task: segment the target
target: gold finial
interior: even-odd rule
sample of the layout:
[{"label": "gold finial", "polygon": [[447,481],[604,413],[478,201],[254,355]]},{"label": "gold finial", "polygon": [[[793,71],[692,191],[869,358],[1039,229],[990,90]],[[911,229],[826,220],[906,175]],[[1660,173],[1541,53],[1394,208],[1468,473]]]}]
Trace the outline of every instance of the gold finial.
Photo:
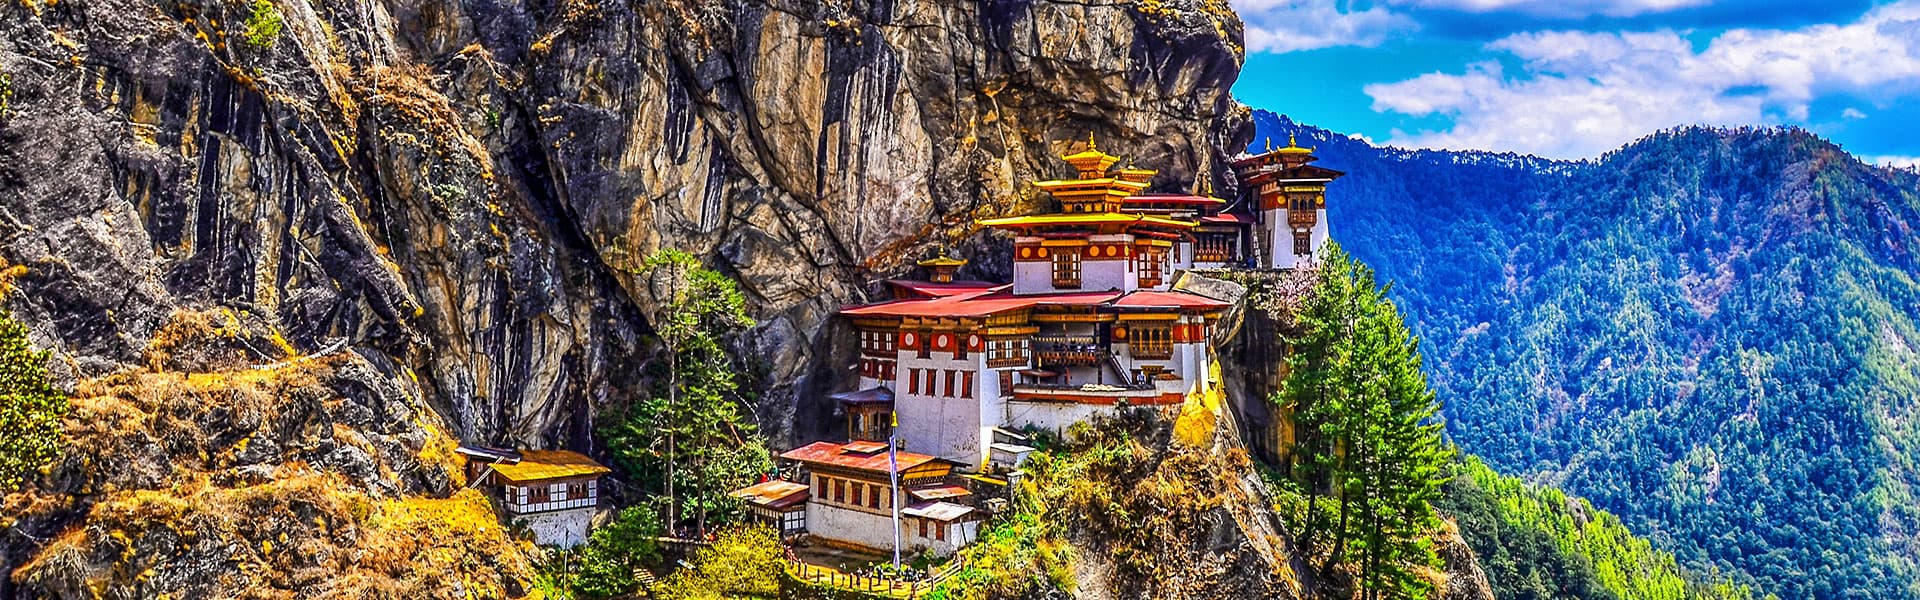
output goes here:
[{"label": "gold finial", "polygon": [[1271,136],[1265,136],[1265,150],[1270,152],[1274,149]]},{"label": "gold finial", "polygon": [[1295,134],[1290,131],[1288,146],[1291,147],[1298,147],[1296,141]]},{"label": "gold finial", "polygon": [[1087,144],[1089,151],[1098,150],[1095,142],[1094,133],[1090,130]]}]

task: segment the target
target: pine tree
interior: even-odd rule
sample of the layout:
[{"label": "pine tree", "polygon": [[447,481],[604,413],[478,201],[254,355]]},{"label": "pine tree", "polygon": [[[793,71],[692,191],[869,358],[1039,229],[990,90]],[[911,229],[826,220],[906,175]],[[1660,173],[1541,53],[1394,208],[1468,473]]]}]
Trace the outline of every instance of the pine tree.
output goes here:
[{"label": "pine tree", "polygon": [[[1294,417],[1296,437],[1290,474],[1309,493],[1301,543],[1311,550],[1325,547],[1324,569],[1348,562],[1358,570],[1365,598],[1423,598],[1431,589],[1416,571],[1439,563],[1425,535],[1438,523],[1430,502],[1438,497],[1451,452],[1440,436],[1441,425],[1434,420],[1438,407],[1421,371],[1417,343],[1369,269],[1331,244],[1316,274],[1316,285],[1296,316],[1299,331],[1290,337],[1289,373],[1274,401]],[[1331,505],[1331,515],[1320,507],[1323,500]]]},{"label": "pine tree", "polygon": [[653,318],[666,368],[659,393],[614,420],[605,434],[616,461],[643,481],[657,482],[661,494],[667,497],[668,526],[677,525],[689,511],[695,516],[694,527],[704,536],[710,515],[738,505],[727,493],[771,469],[770,453],[741,409],[740,388],[734,361],[721,344],[723,337],[753,326],[736,283],[724,275],[704,267],[689,253],[667,249],[648,258],[640,271],[660,305]]},{"label": "pine tree", "polygon": [[69,409],[69,400],[65,393],[52,386],[46,375],[47,351],[34,351],[27,339],[28,329],[8,314],[0,311],[0,433],[0,469],[0,493],[20,485],[26,476],[37,471],[54,458],[63,442],[60,421]]}]

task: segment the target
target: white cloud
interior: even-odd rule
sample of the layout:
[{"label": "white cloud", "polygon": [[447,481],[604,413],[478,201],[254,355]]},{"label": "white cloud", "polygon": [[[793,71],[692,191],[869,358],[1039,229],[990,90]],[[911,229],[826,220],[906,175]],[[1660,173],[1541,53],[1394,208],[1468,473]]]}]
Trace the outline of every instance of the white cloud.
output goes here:
[{"label": "white cloud", "polygon": [[1245,26],[1245,39],[1248,52],[1282,53],[1340,46],[1377,46],[1393,35],[1415,30],[1419,27],[1412,19],[1379,6],[1355,10],[1345,2],[1330,0],[1232,0],[1232,5],[1240,15]]},{"label": "white cloud", "polygon": [[1708,4],[1710,0],[1393,0],[1394,4],[1425,8],[1479,13],[1494,12],[1514,12],[1545,18],[1580,18],[1597,15],[1615,17],[1625,17],[1656,13]]},{"label": "white cloud", "polygon": [[1863,157],[1863,160],[1875,164],[1892,168],[1896,168],[1913,169],[1920,168],[1920,156],[1897,156],[1890,155],[1884,156]]},{"label": "white cloud", "polygon": [[1867,114],[1855,108],[1848,107],[1841,114],[1842,119],[1852,120],[1863,119],[1867,117]]},{"label": "white cloud", "polygon": [[1560,158],[1592,157],[1657,129],[1685,124],[1740,125],[1806,121],[1814,98],[1839,93],[1886,99],[1920,93],[1920,37],[1907,34],[1920,24],[1920,0],[1881,7],[1849,25],[1818,25],[1796,30],[1729,30],[1697,52],[1687,40],[1672,31],[1637,33],[1550,32],[1517,34],[1489,44],[1487,49],[1508,54],[1520,62],[1519,73],[1505,73],[1495,61],[1473,64],[1460,74],[1431,73],[1406,81],[1365,86],[1375,109],[1418,116],[1439,115],[1452,119],[1451,129],[1432,132],[1395,132],[1388,143],[1424,147],[1512,150]]}]

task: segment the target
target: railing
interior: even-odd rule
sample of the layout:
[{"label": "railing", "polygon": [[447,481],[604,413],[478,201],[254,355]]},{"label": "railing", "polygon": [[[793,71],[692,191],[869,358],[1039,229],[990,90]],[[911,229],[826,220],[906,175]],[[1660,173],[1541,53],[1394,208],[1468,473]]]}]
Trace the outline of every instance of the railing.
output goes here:
[{"label": "railing", "polygon": [[784,552],[789,575],[808,584],[904,598],[912,600],[931,590],[964,567],[966,562],[964,555],[956,555],[952,561],[934,571],[930,576],[915,580],[905,580],[882,576],[873,576],[842,572],[834,568],[805,562],[797,557],[790,547]]},{"label": "railing", "polygon": [[1035,354],[1041,364],[1084,365],[1096,365],[1107,353],[1103,350],[1057,347],[1036,349]]},{"label": "railing", "polygon": [[566,500],[543,502],[532,502],[524,504],[520,504],[509,501],[503,502],[509,512],[519,514],[589,507],[597,506],[597,498],[578,498]]}]

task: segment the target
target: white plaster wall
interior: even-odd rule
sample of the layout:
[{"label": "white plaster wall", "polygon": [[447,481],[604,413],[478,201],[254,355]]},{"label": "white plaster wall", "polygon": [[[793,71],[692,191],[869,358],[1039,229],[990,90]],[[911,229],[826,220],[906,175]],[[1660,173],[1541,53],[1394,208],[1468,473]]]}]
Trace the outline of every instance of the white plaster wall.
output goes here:
[{"label": "white plaster wall", "polygon": [[[984,461],[986,431],[994,425],[985,418],[981,399],[987,377],[998,377],[984,369],[985,352],[970,353],[967,359],[954,360],[951,353],[935,350],[928,359],[918,358],[917,352],[900,352],[897,374],[904,382],[895,387],[898,428],[896,432],[908,451],[932,455],[970,465],[978,465]],[[906,393],[912,387],[905,384],[903,379],[911,376],[912,369],[961,370],[975,373],[972,396],[947,398],[922,389],[917,393]],[[934,382],[943,390],[945,382],[944,375],[937,375]],[[956,395],[960,384],[956,378]]]},{"label": "white plaster wall", "polygon": [[1076,403],[1070,402],[1025,402],[1016,400],[1007,402],[1008,417],[1006,422],[1010,427],[1016,429],[1028,426],[1064,433],[1068,427],[1076,423],[1089,420],[1098,415],[1110,414],[1115,410],[1115,406]]},{"label": "white plaster wall", "polygon": [[537,544],[571,548],[584,544],[588,537],[590,525],[596,509],[591,507],[558,511],[524,514],[516,516],[515,521],[528,528],[532,533]]},{"label": "white plaster wall", "polygon": [[1179,260],[1169,260],[1170,270],[1163,279],[1169,284],[1175,279],[1173,271],[1191,269],[1195,264],[1193,260],[1194,252],[1192,243],[1185,241],[1178,241],[1176,244]]},{"label": "white plaster wall", "polygon": [[1078,289],[1086,291],[1106,291],[1114,288],[1128,293],[1138,289],[1138,279],[1130,269],[1131,261],[1123,257],[1114,259],[1094,259],[1082,257],[1082,286]]},{"label": "white plaster wall", "polygon": [[938,525],[947,529],[947,535],[945,540],[936,539],[930,526],[928,537],[920,537],[918,524],[904,519],[902,523],[903,544],[907,550],[928,549],[938,556],[949,556],[960,548],[972,542],[977,536],[979,521],[966,521],[942,524]]},{"label": "white plaster wall", "polygon": [[1278,209],[1265,211],[1266,225],[1271,233],[1271,260],[1273,268],[1286,269],[1293,269],[1310,260],[1324,247],[1329,237],[1328,219],[1324,208],[1318,208],[1316,212],[1316,222],[1309,235],[1311,254],[1303,256],[1295,255],[1293,251],[1293,233],[1287,222],[1287,210]]},{"label": "white plaster wall", "polygon": [[[809,533],[815,536],[846,542],[881,550],[891,550],[894,546],[893,527],[890,515],[884,516],[835,506],[819,502],[809,502],[807,506],[807,523]],[[907,524],[903,517],[902,525],[903,543]]]},{"label": "white plaster wall", "polygon": [[1015,261],[1014,266],[1014,294],[1026,294],[1045,293],[1055,291],[1052,282],[1052,269],[1050,261]]}]

